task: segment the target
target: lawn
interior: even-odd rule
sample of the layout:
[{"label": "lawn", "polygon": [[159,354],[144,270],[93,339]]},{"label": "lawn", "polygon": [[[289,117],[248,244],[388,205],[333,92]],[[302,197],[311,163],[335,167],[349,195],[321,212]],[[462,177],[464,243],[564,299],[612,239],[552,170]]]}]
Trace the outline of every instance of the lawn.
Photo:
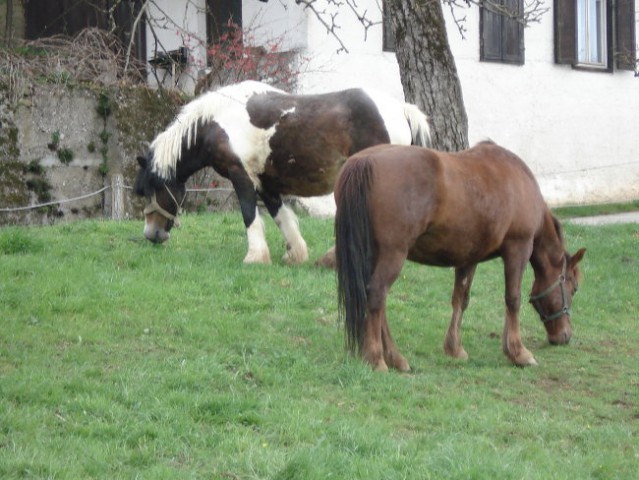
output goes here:
[{"label": "lawn", "polygon": [[[464,345],[470,357],[466,363],[443,356],[442,343],[449,317],[453,271],[407,264],[389,296],[388,313],[396,342],[414,369],[410,374],[378,374],[345,353],[342,326],[337,323],[336,284],[333,272],[308,265],[289,267],[280,262],[284,247],[273,222],[266,222],[274,265],[242,265],[247,241],[239,213],[187,215],[169,242],[157,247],[142,239],[142,222],[87,221],[50,227],[4,227],[0,232],[0,478],[58,479],[119,478],[162,479],[542,479],[635,478],[639,467],[639,326],[639,225],[589,227],[566,224],[568,250],[588,248],[582,267],[584,278],[573,304],[573,339],[567,347],[549,346],[540,320],[526,303],[522,310],[522,339],[541,365],[524,369],[513,367],[501,353],[500,336],[503,325],[503,280],[500,260],[479,266],[463,328]],[[315,259],[332,244],[332,222],[302,216],[300,225]],[[524,281],[524,298],[532,282],[530,268]]]}]

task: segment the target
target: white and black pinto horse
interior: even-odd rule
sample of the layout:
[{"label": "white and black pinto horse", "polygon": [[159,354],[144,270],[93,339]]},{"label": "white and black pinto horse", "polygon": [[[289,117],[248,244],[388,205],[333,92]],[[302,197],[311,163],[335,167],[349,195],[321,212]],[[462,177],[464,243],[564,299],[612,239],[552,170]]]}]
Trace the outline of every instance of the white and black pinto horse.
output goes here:
[{"label": "white and black pinto horse", "polygon": [[333,191],[335,178],[347,157],[367,147],[382,143],[429,145],[430,139],[427,118],[416,106],[360,89],[353,89],[317,95],[293,95],[259,82],[247,81],[206,93],[184,106],[172,124],[155,138],[146,157],[138,157],[140,168],[135,185],[135,192],[146,199],[144,236],[153,242],[160,243],[168,240],[186,193],[185,183],[190,176],[207,166],[231,181],[238,198],[247,233],[248,249],[244,263],[270,263],[270,254],[264,233],[264,226],[257,207],[259,196],[286,239],[287,251],[283,259],[286,263],[302,263],[308,259],[307,245],[300,233],[297,218],[291,208],[283,204],[281,196],[287,194],[306,197],[324,195]]}]

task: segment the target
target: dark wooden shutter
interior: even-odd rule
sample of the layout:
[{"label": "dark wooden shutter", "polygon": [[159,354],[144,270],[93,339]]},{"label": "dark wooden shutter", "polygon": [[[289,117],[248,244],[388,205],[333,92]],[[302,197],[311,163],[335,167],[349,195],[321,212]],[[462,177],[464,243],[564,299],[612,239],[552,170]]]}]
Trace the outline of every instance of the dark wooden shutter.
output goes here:
[{"label": "dark wooden shutter", "polygon": [[242,27],[242,0],[206,0],[207,10],[207,39],[208,43],[213,43],[218,42],[221,36],[228,31],[228,25],[229,21],[239,27]]},{"label": "dark wooden shutter", "polygon": [[618,69],[629,70],[635,70],[636,66],[635,19],[635,4],[634,0],[616,0],[615,23],[616,21],[616,38],[615,51],[616,65]]},{"label": "dark wooden shutter", "polygon": [[108,26],[106,13],[107,9],[106,0],[30,0],[23,3],[25,19],[25,37],[30,40],[59,34],[74,35],[86,27],[95,27],[104,28]]},{"label": "dark wooden shutter", "polygon": [[[502,57],[505,62],[523,64],[524,60],[523,42],[524,28],[522,24],[514,18],[502,16],[503,27],[502,28]],[[520,15],[524,3],[520,0],[504,0],[503,5],[508,11]]]},{"label": "dark wooden shutter", "polygon": [[576,45],[577,41],[576,32],[576,0],[554,0],[554,30],[555,62],[561,64],[576,64]]},{"label": "dark wooden shutter", "polygon": [[490,9],[490,7],[482,7],[481,10],[480,34],[481,38],[480,59],[487,61],[502,61],[502,50],[501,31],[502,27],[501,16]]},{"label": "dark wooden shutter", "polygon": [[115,28],[113,32],[121,41],[125,50],[131,42],[132,46],[131,51],[136,58],[140,60],[146,61],[147,52],[146,51],[146,23],[145,14],[142,15],[135,31],[133,29],[134,23],[140,12],[144,3],[143,0],[124,0],[116,4],[112,12],[113,19]]},{"label": "dark wooden shutter", "polygon": [[[480,22],[480,61],[494,61],[517,64],[524,64],[523,25],[514,18],[498,10],[486,3],[481,9]],[[523,5],[522,0],[500,0],[497,4],[512,14],[519,14]]]}]

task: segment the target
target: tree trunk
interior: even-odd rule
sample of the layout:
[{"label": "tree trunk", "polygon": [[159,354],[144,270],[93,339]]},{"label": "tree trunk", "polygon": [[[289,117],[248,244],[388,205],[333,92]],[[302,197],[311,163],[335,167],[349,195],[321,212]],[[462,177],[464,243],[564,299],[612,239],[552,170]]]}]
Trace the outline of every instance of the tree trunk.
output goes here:
[{"label": "tree trunk", "polygon": [[430,118],[433,148],[448,151],[458,151],[468,147],[468,121],[463,101],[463,97],[454,59],[448,43],[445,21],[440,0],[387,0],[396,40],[396,55],[399,66],[402,83],[407,101],[417,104]]}]

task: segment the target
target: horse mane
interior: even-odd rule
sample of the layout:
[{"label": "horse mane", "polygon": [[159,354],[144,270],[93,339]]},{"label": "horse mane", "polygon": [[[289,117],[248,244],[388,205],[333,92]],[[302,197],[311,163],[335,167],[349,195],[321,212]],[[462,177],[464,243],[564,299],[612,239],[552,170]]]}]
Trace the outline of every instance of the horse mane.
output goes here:
[{"label": "horse mane", "polygon": [[150,148],[153,152],[152,172],[162,179],[168,179],[172,177],[181,156],[183,144],[188,150],[193,144],[196,137],[198,124],[214,120],[219,113],[231,109],[244,108],[249,98],[255,94],[270,92],[286,93],[267,84],[255,81],[245,81],[239,83],[226,86],[214,91],[205,93],[183,106],[175,120],[164,131],[157,135]]},{"label": "horse mane", "polygon": [[551,215],[556,232],[560,241],[563,246],[564,243],[564,237],[563,228],[559,220],[556,216],[551,213]]}]

